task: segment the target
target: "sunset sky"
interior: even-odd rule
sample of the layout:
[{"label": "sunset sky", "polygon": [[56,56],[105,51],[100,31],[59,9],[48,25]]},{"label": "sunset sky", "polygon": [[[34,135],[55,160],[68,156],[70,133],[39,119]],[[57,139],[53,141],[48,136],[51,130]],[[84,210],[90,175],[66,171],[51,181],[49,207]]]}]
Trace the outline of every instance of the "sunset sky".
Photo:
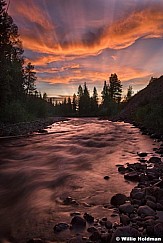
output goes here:
[{"label": "sunset sky", "polygon": [[128,86],[132,85],[135,92],[145,87],[148,83],[151,76],[158,77],[163,74],[163,0],[23,0],[10,0],[9,13],[13,18],[18,27],[24,50],[24,55],[35,67],[37,74],[37,89],[42,92],[47,92],[48,96],[67,95],[71,95],[77,92],[78,85],[87,82],[90,93],[95,85],[100,95],[103,86],[104,80],[108,80],[111,73],[116,73],[122,82],[125,93]]}]

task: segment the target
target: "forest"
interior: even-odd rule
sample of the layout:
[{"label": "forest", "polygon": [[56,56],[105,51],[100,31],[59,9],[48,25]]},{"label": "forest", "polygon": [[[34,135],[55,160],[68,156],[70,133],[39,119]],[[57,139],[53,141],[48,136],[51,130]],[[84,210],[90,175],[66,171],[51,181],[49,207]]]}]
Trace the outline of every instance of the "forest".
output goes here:
[{"label": "forest", "polygon": [[109,79],[109,82],[104,81],[104,84],[103,89],[101,93],[101,96],[98,95],[96,87],[93,88],[93,95],[91,96],[88,88],[86,82],[84,83],[83,88],[80,84],[77,92],[77,96],[75,93],[72,97],[65,98],[63,102],[61,103],[56,102],[55,107],[55,113],[59,115],[78,116],[82,116],[86,117],[91,116],[107,116],[111,118],[117,114],[131,98],[133,94],[132,86],[129,86],[127,93],[127,95],[123,98],[123,102],[122,99],[122,85],[116,73],[112,74]]}]

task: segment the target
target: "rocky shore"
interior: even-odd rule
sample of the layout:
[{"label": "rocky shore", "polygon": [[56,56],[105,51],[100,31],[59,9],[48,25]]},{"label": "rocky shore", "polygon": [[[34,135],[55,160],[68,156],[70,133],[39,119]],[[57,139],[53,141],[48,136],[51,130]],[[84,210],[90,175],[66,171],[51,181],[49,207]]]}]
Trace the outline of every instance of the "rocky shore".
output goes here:
[{"label": "rocky shore", "polygon": [[[110,219],[105,215],[101,218],[96,218],[92,215],[86,212],[80,213],[75,210],[79,204],[75,199],[68,197],[63,200],[63,205],[74,205],[74,211],[74,212],[70,214],[70,219],[69,223],[62,222],[58,222],[58,224],[54,225],[53,231],[56,236],[62,235],[64,231],[74,231],[74,237],[60,242],[75,243],[113,243],[126,241],[133,242],[162,242],[163,238],[163,163],[162,159],[163,155],[163,143],[160,142],[159,148],[154,148],[155,152],[157,156],[148,157],[148,153],[144,152],[138,152],[138,161],[132,164],[126,164],[126,166],[120,165],[116,165],[119,173],[123,176],[126,181],[134,181],[138,183],[132,190],[129,197],[121,193],[116,194],[111,198],[109,207],[113,209],[113,216],[119,214],[119,222]],[[29,239],[26,243],[49,243],[51,242],[41,239]],[[109,180],[109,175],[103,178],[105,179]]]},{"label": "rocky shore", "polygon": [[27,122],[23,122],[12,124],[8,124],[0,123],[0,137],[14,137],[30,135],[34,132],[37,132],[42,133],[47,132],[43,129],[45,129],[52,124],[56,122],[63,121],[67,119],[68,118],[60,117],[49,117],[51,118],[40,119],[33,121]]}]

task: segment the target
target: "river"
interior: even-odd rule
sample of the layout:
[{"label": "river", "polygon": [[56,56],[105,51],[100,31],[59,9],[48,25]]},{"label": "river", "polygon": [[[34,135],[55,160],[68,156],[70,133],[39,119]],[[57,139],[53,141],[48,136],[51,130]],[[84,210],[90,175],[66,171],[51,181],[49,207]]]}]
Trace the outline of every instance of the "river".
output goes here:
[{"label": "river", "polygon": [[[7,139],[0,140],[0,235],[1,239],[14,238],[13,242],[24,243],[28,239],[34,237],[40,237],[56,242],[60,242],[73,233],[68,230],[63,234],[55,236],[53,228],[56,223],[63,222],[71,223],[70,213],[77,211],[82,213],[89,212],[95,217],[101,217],[106,216],[110,218],[113,211],[109,206],[105,209],[104,205],[109,205],[110,199],[114,194],[120,192],[128,195],[135,184],[131,183],[125,181],[122,175],[117,172],[116,164],[123,164],[137,162],[138,158],[137,152],[144,151],[149,153],[149,155],[154,154],[153,147],[158,145],[153,140],[143,134],[136,128],[129,124],[121,122],[112,122],[105,120],[99,120],[95,118],[74,118],[67,121],[55,123],[47,130],[48,134],[36,134],[27,138]],[[79,205],[64,205],[63,200],[70,195]],[[118,221],[118,217],[114,217],[111,221]],[[109,176],[109,180],[104,179],[105,174]]]}]

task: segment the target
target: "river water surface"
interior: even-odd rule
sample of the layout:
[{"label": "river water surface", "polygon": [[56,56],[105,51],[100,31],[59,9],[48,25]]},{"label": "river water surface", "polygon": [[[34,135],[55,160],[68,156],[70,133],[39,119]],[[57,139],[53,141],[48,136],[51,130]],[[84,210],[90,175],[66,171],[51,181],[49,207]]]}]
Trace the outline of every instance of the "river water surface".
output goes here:
[{"label": "river water surface", "polygon": [[[133,163],[138,161],[137,152],[144,151],[153,154],[153,146],[157,147],[149,137],[140,134],[140,130],[127,123],[115,122],[115,123],[105,120],[99,120],[95,118],[79,119],[75,118],[67,121],[55,123],[48,129],[48,133],[43,135],[39,134],[26,138],[12,139],[8,140],[4,139],[0,141],[0,237],[3,238],[13,237],[18,243],[22,243],[32,237],[40,237],[56,242],[65,242],[66,238],[75,233],[68,230],[64,233],[60,234],[56,236],[53,232],[53,228],[56,223],[63,222],[71,223],[70,213],[77,211],[82,213],[89,212],[95,217],[101,217],[106,216],[109,218],[113,211],[109,206],[111,196],[120,192],[128,195],[132,188],[136,184],[126,182],[123,177],[117,171],[116,164],[120,164]],[[70,195],[79,205],[64,205],[63,200]],[[104,180],[104,175],[110,175],[110,180]],[[115,216],[112,221],[119,220]],[[103,207],[108,203],[108,208]]]}]

